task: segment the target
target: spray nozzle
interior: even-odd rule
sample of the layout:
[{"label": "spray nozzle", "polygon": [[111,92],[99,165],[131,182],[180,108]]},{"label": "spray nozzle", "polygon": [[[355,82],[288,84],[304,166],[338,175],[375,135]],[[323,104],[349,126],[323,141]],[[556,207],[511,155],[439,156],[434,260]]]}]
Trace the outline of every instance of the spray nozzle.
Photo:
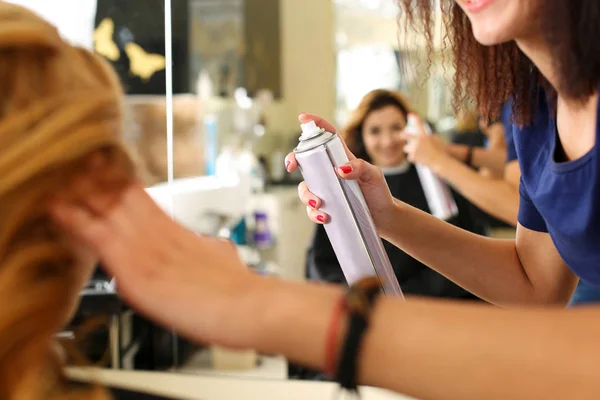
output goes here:
[{"label": "spray nozzle", "polygon": [[432,134],[431,128],[427,122],[420,122],[416,115],[410,113],[407,117],[407,122],[405,127],[404,132],[415,136],[419,134],[419,128],[418,124],[420,123],[422,125],[423,129],[426,134]]},{"label": "spray nozzle", "polygon": [[316,136],[321,132],[320,128],[316,125],[314,121],[310,121],[310,122],[303,124],[301,124],[302,134],[300,138],[300,140],[306,140],[312,138]]}]

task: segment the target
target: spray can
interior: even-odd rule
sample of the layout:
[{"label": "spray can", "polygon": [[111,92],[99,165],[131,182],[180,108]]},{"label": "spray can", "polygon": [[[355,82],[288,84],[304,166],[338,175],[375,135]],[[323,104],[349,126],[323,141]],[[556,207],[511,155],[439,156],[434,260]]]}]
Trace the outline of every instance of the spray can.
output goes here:
[{"label": "spray can", "polygon": [[[447,220],[458,215],[458,208],[451,191],[447,184],[438,177],[427,167],[423,165],[417,164],[416,167],[423,189],[428,204],[432,215],[443,220]],[[414,135],[418,134],[415,118],[409,114],[404,132]],[[432,133],[430,126],[425,123],[424,128],[426,134],[431,135]]]},{"label": "spray can", "polygon": [[295,156],[308,189],[323,201],[321,210],[329,215],[330,219],[324,227],[347,281],[350,285],[365,277],[376,276],[381,280],[384,292],[389,295],[402,296],[402,292],[382,242],[378,234],[364,197],[357,182],[352,180],[345,180],[338,177],[334,168],[346,164],[349,160],[345,152],[344,147],[338,135],[318,128],[313,121],[301,125],[302,131],[298,146],[294,150]]}]

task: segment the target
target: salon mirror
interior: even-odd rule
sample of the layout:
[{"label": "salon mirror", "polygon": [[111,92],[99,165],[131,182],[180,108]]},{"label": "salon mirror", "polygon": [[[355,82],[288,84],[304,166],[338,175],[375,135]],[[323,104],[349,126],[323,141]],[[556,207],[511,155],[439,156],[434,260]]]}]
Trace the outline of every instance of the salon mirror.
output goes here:
[{"label": "salon mirror", "polygon": [[[14,0],[13,2],[31,9],[55,25],[65,40],[98,53],[115,68],[125,91],[124,139],[145,184],[149,186],[168,180],[166,83],[165,24],[165,9],[163,1],[64,0],[57,1],[35,0]],[[80,292],[80,303],[73,319],[57,336],[69,364],[78,364],[83,360],[77,353],[68,349],[81,349],[86,363],[105,368],[161,370],[176,368],[186,345],[170,330],[159,327],[133,312],[116,294],[114,281],[98,266],[93,277]],[[182,95],[175,100],[185,106],[177,108],[183,116],[178,124],[187,135],[193,135],[194,105],[193,96]],[[176,93],[187,93],[187,75],[178,74],[173,84]],[[202,162],[198,161],[189,174],[202,175]],[[175,62],[185,58],[175,41]],[[187,48],[183,44],[184,54]]]},{"label": "salon mirror", "polygon": [[[249,266],[265,274],[274,274],[284,279],[304,280],[306,275],[306,251],[314,229],[297,197],[297,185],[301,179],[300,174],[290,175],[283,171],[283,156],[296,146],[299,127],[296,116],[300,112],[314,112],[341,126],[350,111],[367,91],[379,86],[410,92],[417,110],[435,118],[447,113],[446,84],[443,78],[423,91],[421,85],[429,72],[416,69],[414,75],[402,76],[400,67],[409,57],[425,55],[420,47],[400,47],[397,35],[397,7],[393,1],[341,0],[172,0],[172,5],[173,97],[172,105],[174,178],[183,178],[165,194],[178,197],[173,203],[173,212],[191,227],[205,227],[205,233],[227,236],[237,244]],[[319,374],[291,364],[277,355],[257,354],[251,351],[237,352],[214,347],[195,349],[182,358],[177,370],[186,373],[242,378],[255,377],[267,379],[321,379]],[[214,179],[215,184],[234,170],[250,186],[234,193],[222,188],[211,197],[206,191],[201,201],[192,202],[177,193],[187,179],[194,180],[193,138],[180,129],[184,116],[196,115],[198,144],[201,149],[204,178]],[[256,233],[263,225],[271,239],[263,244]],[[179,76],[187,76],[187,87],[179,87],[175,79]],[[433,67],[433,77],[440,78],[443,71]],[[243,220],[236,220],[241,204],[244,211]],[[219,206],[211,205],[213,200],[218,200]]]},{"label": "salon mirror", "polygon": [[[55,23],[64,35],[97,52],[116,69],[125,91],[125,140],[149,194],[174,218],[197,233],[226,237],[234,242],[250,268],[285,279],[303,281],[306,275],[306,249],[315,230],[297,196],[300,173],[287,174],[284,169],[284,155],[296,146],[299,129],[297,118],[299,112],[313,112],[340,125],[363,93],[378,86],[409,91],[418,110],[439,119],[448,112],[442,69],[434,69],[437,82],[426,91],[417,90],[416,79],[401,77],[399,65],[416,48],[399,48],[397,39],[396,8],[393,1],[336,0],[61,0],[61,8],[46,0],[14,0],[31,7]],[[119,302],[109,278],[100,273],[83,294],[104,293],[83,302],[80,320],[99,314],[106,317],[107,324],[83,342],[86,355],[94,364],[116,369],[155,370],[238,378],[283,379],[317,379],[319,375],[293,365],[280,355],[233,351],[188,343],[171,330],[157,327]],[[75,339],[80,332],[75,325],[63,334]],[[417,76],[426,76],[427,71],[416,71]]]}]

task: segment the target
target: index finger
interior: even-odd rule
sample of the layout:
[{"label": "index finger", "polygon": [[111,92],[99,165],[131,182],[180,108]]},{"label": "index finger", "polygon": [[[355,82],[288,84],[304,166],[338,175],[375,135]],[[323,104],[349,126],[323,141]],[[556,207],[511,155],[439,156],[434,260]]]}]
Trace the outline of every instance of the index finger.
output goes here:
[{"label": "index finger", "polygon": [[316,115],[312,114],[302,113],[298,115],[298,120],[303,124],[307,123],[313,120],[319,128],[323,128],[329,132],[336,133],[337,131],[334,125],[328,121]]},{"label": "index finger", "polygon": [[285,158],[284,162],[285,164],[285,169],[289,172],[293,172],[298,166],[298,164],[296,160],[294,152],[290,152]]},{"label": "index finger", "polygon": [[[301,113],[298,117],[299,121],[303,124],[312,121],[314,121],[317,126],[326,130],[335,134],[337,131],[334,125],[328,121],[316,115],[312,114],[305,113]],[[345,150],[346,154],[350,160],[356,159],[356,158],[349,149],[346,144],[343,138],[340,135],[339,137]]]}]

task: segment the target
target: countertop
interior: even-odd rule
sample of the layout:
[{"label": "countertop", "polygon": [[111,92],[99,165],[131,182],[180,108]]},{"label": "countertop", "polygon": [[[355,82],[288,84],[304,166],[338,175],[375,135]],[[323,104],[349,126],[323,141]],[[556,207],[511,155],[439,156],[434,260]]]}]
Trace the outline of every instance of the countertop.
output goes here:
[{"label": "countertop", "polygon": [[[119,388],[140,391],[157,395],[178,398],[185,400],[266,400],[270,399],[301,400],[328,400],[334,398],[338,390],[336,385],[324,382],[283,380],[237,379],[158,372],[118,371],[119,370],[69,368],[66,373],[71,379],[83,381],[93,381]],[[362,400],[415,400],[410,398],[387,391],[368,387],[361,388]]]}]

